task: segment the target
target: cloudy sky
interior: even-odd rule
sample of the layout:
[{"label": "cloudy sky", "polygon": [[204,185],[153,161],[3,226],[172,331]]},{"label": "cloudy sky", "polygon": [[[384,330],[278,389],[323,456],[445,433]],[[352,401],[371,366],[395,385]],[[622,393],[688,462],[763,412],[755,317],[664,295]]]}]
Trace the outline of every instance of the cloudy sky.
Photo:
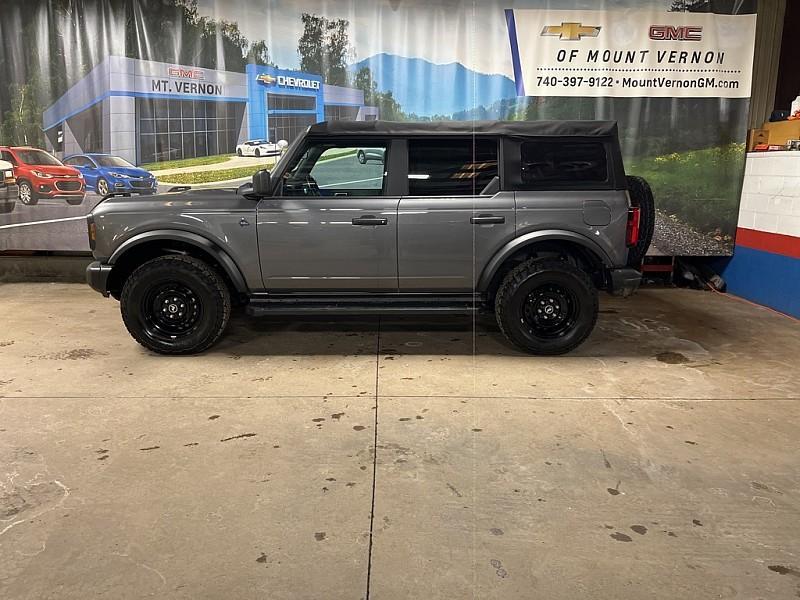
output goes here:
[{"label": "cloudy sky", "polygon": [[604,8],[666,8],[669,0],[561,0],[439,0],[433,1],[413,0],[199,0],[199,10],[202,15],[238,22],[240,28],[249,40],[265,39],[274,61],[281,67],[297,68],[299,64],[296,48],[298,39],[302,33],[301,12],[308,12],[334,18],[344,18],[350,22],[350,40],[355,52],[354,62],[382,52],[408,57],[424,58],[435,63],[459,62],[474,70],[485,73],[496,73],[512,76],[509,43],[503,8],[597,9]]}]

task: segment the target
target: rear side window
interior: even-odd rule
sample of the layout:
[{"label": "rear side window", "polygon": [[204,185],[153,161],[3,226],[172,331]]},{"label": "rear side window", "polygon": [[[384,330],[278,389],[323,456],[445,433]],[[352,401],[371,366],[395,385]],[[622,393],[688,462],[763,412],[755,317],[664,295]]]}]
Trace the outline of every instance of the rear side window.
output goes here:
[{"label": "rear side window", "polygon": [[521,179],[524,186],[548,185],[579,182],[590,183],[606,183],[609,177],[605,146],[602,142],[574,141],[541,141],[523,142],[520,147],[521,161]]},{"label": "rear side window", "polygon": [[489,138],[409,139],[408,144],[408,176],[409,196],[451,196],[478,195],[498,173],[497,140]]}]

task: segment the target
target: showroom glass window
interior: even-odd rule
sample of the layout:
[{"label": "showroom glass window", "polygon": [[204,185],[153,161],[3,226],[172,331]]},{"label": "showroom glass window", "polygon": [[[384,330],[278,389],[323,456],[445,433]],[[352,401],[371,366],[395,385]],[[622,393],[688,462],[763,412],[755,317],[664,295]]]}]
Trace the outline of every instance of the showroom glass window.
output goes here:
[{"label": "showroom glass window", "polygon": [[409,196],[453,196],[478,195],[498,173],[498,162],[497,139],[466,137],[460,138],[411,139],[408,142],[409,161],[408,174]]},{"label": "showroom glass window", "polygon": [[208,101],[203,100],[155,99],[139,98],[137,102],[137,118],[140,154],[139,161],[143,163],[234,153],[244,114],[244,103]]},{"label": "showroom glass window", "polygon": [[600,142],[560,140],[537,140],[520,143],[521,179],[523,187],[529,188],[546,187],[557,187],[561,184],[573,185],[577,182],[589,185],[606,183],[609,178],[608,165],[605,145]]},{"label": "showroom glass window", "polygon": [[329,143],[311,143],[289,168],[284,177],[282,188],[282,196],[312,196],[328,197],[379,196],[383,194],[387,172],[385,168],[387,149],[386,143],[371,141],[363,145],[341,145]]}]

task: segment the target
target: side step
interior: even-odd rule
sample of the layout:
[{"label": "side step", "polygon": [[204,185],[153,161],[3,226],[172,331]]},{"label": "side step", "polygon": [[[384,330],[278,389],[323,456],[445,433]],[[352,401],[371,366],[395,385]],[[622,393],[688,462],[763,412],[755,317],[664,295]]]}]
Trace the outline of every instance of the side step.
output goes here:
[{"label": "side step", "polygon": [[406,314],[425,315],[454,314],[459,315],[468,315],[479,311],[484,307],[480,299],[467,296],[451,297],[419,298],[398,296],[394,297],[305,297],[301,298],[285,297],[258,298],[252,299],[246,307],[246,313],[251,316],[302,315],[323,315],[327,314],[348,315],[402,315]]}]

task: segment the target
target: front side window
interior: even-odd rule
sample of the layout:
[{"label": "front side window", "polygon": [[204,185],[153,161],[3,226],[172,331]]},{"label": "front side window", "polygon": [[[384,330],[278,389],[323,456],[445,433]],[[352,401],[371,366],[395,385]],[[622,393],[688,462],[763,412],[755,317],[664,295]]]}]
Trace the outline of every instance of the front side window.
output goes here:
[{"label": "front side window", "polygon": [[544,185],[544,186],[578,182],[591,183],[603,183],[608,181],[608,168],[605,147],[602,142],[547,140],[524,142],[520,145],[521,161],[521,175],[522,183],[529,186]]},{"label": "front side window", "polygon": [[497,143],[494,138],[467,138],[411,139],[408,143],[409,159],[408,176],[409,194],[413,196],[451,196],[478,195],[498,173]]},{"label": "front side window", "polygon": [[282,196],[375,196],[382,195],[386,176],[385,157],[386,159],[386,144],[372,142],[363,146],[333,144],[329,143],[311,144],[291,166],[283,177]]}]

